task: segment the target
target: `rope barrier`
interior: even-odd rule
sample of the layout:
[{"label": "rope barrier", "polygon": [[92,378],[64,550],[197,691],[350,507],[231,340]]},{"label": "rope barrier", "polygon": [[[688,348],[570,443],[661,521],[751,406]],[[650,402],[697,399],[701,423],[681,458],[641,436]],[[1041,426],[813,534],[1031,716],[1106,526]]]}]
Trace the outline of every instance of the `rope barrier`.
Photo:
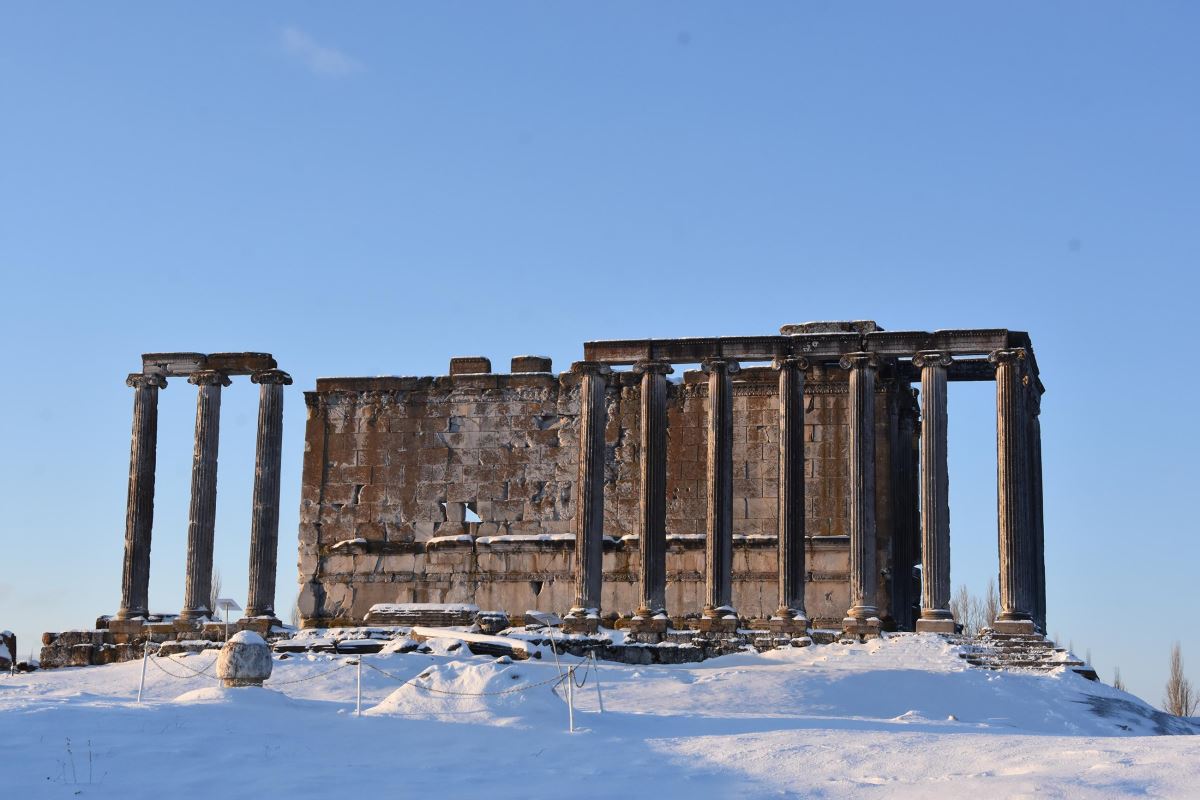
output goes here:
[{"label": "rope barrier", "polygon": [[215,676],[206,676],[205,673],[214,665],[216,660],[202,671],[197,671],[178,662],[173,661],[171,662],[185,667],[192,675],[179,675],[172,672],[163,667],[159,658],[152,658],[148,661],[165,674],[175,679],[190,680],[195,677],[211,677],[215,680]]},{"label": "rope barrier", "polygon": [[498,691],[484,692],[462,692],[440,689],[416,683],[418,679],[425,677],[424,673],[409,679],[404,679],[392,674],[364,661],[364,665],[375,671],[401,683],[401,688],[405,685],[410,685],[428,692],[446,695],[459,696],[470,696],[479,697],[505,695],[529,690],[534,688],[552,683],[560,683],[565,676],[556,676],[546,680]]},{"label": "rope barrier", "polygon": [[318,679],[329,675],[340,670],[354,665],[354,662],[344,662],[327,671],[314,675],[288,681],[273,681],[269,678],[265,681],[273,687],[291,685]]}]

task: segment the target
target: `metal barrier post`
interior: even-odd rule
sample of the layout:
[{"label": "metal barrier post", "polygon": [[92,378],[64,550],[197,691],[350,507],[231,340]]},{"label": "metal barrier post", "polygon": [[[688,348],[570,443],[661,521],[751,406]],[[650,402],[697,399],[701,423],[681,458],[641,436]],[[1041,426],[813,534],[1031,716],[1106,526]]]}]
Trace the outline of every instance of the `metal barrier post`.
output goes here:
[{"label": "metal barrier post", "polygon": [[356,701],[356,716],[361,717],[362,674],[362,665],[363,657],[361,653],[360,654],[357,663],[357,678]]},{"label": "metal barrier post", "polygon": [[567,682],[567,694],[569,717],[569,732],[574,734],[574,714],[573,703],[574,669],[573,667],[568,670],[566,684]]},{"label": "metal barrier post", "polygon": [[599,710],[600,713],[604,713],[604,707],[600,684],[599,669],[598,659],[596,658],[594,650],[589,653],[592,660],[592,668],[595,673],[595,677]]},{"label": "metal barrier post", "polygon": [[137,698],[137,703],[141,705],[145,682],[148,657],[149,639],[148,636],[144,643],[144,651],[141,669],[141,674]]}]

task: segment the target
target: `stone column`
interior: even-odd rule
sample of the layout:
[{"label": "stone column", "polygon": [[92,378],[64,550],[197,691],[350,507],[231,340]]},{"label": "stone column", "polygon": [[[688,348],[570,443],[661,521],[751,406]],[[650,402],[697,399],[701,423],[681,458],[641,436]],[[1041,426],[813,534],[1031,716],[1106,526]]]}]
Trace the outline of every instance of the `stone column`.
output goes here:
[{"label": "stone column", "polygon": [[127,377],[126,384],[135,389],[128,492],[121,602],[115,619],[126,620],[146,617],[148,613],[148,589],[155,488],[158,391],[167,385],[163,376],[134,373]]},{"label": "stone column", "polygon": [[844,632],[850,636],[878,636],[880,624],[876,602],[878,576],[876,550],[875,480],[875,384],[878,362],[874,354],[859,351],[840,358],[840,367],[849,370],[849,489],[850,511],[850,586],[851,606],[843,623]]},{"label": "stone column", "polygon": [[921,370],[921,394],[923,398],[923,414],[921,432],[921,466],[922,608],[916,627],[917,632],[954,633],[954,619],[949,607],[951,590],[950,573],[950,539],[947,449],[947,369],[953,359],[944,352],[924,351],[914,355],[913,364]]},{"label": "stone column", "polygon": [[188,382],[198,387],[197,407],[188,530],[187,567],[184,604],[180,617],[182,621],[193,622],[209,616],[214,610],[209,608],[211,588],[217,483],[217,467],[221,389],[230,384],[229,378],[220,371],[206,370],[189,375]]},{"label": "stone column", "polygon": [[1044,633],[1048,630],[1046,620],[1046,595],[1044,534],[1042,465],[1040,419],[1040,392],[1035,388],[1030,389],[1029,447],[1029,457],[1031,474],[1031,504],[1030,502],[1035,587],[1034,608],[1034,621],[1040,631]]},{"label": "stone column", "polygon": [[1018,348],[992,352],[988,359],[996,367],[997,413],[998,504],[1001,612],[992,627],[1000,633],[1031,633],[1035,630],[1032,617],[1034,589],[1029,505],[1028,432],[1025,422],[1026,385],[1028,380],[1025,349]]},{"label": "stone column", "polygon": [[605,463],[606,385],[609,367],[596,362],[576,362],[571,371],[579,376],[580,394],[578,473],[576,485],[575,544],[575,603],[566,620],[565,630],[578,632],[594,632],[598,630],[603,578],[604,473]]},{"label": "stone column", "polygon": [[805,371],[809,365],[805,358],[792,357],[775,360],[774,366],[778,373],[779,428],[778,471],[778,577],[779,605],[772,623],[778,623],[780,631],[802,635],[807,632],[808,623],[805,606],[805,547],[806,525],[805,491],[804,396]]},{"label": "stone column", "polygon": [[639,632],[663,633],[667,630],[666,607],[666,486],[667,452],[667,375],[673,372],[671,365],[665,362],[645,362],[635,365],[634,371],[641,374],[640,399],[641,441],[640,462],[641,493],[640,500],[640,595],[634,628]]},{"label": "stone column", "polygon": [[901,630],[915,629],[920,612],[921,585],[914,567],[921,560],[920,529],[920,439],[919,408],[916,399],[916,391],[906,386],[904,391],[896,395],[898,408],[895,439],[899,454],[894,460],[893,472],[895,483],[893,506],[895,517],[894,535],[897,540],[894,547],[893,616]]},{"label": "stone column", "polygon": [[703,369],[708,375],[709,406],[707,424],[707,525],[705,575],[705,605],[703,610],[702,631],[737,631],[737,615],[732,606],[732,533],[733,473],[732,460],[733,439],[732,424],[732,375],[741,370],[737,362],[725,359],[709,359],[704,362]]},{"label": "stone column", "polygon": [[277,561],[283,414],[283,386],[292,384],[292,378],[285,372],[274,369],[254,373],[250,380],[260,386],[255,475],[252,512],[248,596],[244,617],[249,618],[266,618],[275,622],[275,589]]}]

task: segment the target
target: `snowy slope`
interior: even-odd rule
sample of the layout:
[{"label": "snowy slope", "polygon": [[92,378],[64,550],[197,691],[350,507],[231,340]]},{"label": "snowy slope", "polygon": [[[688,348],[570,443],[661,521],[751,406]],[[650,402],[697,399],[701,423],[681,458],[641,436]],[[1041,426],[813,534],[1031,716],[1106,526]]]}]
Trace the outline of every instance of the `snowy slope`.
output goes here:
[{"label": "snowy slope", "polygon": [[206,670],[213,654],[180,656],[151,663],[144,704],[135,704],[141,662],[0,678],[0,784],[19,797],[186,797],[219,792],[234,797],[324,797],[381,790],[384,796],[497,797],[619,797],[652,789],[657,799],[736,796],[857,797],[1005,797],[1035,793],[1050,797],[1195,796],[1200,782],[1200,737],[1155,735],[1192,726],[1158,713],[1134,697],[1067,672],[1046,675],[987,672],[965,668],[952,647],[937,638],[911,635],[867,644],[741,654],[688,666],[603,665],[599,672],[605,713],[599,714],[594,674],[576,695],[578,733],[567,734],[567,713],[552,656],[518,663],[446,652],[366,656],[362,678],[364,716],[354,716],[357,671],[348,656],[295,656],[278,662],[266,689],[219,690]]}]

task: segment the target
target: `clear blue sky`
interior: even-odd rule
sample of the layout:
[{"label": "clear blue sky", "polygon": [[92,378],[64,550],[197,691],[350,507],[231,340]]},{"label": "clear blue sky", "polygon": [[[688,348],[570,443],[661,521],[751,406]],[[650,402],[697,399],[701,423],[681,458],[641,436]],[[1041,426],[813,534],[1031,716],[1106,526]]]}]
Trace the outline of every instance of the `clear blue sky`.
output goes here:
[{"label": "clear blue sky", "polygon": [[[18,630],[25,653],[42,630],[84,626],[118,604],[132,393],[122,382],[145,350],[270,350],[297,380],[287,395],[279,604],[286,611],[295,593],[295,546],[304,414],[301,394],[320,375],[441,374],[450,355],[546,353],[563,369],[589,338],[764,333],[803,320],[873,318],[889,329],[991,326],[1030,330],[1048,390],[1043,413],[1049,628],[1093,656],[1106,680],[1118,664],[1134,690],[1158,702],[1172,639],[1182,639],[1193,680],[1200,682],[1195,401],[1199,387],[1192,336],[1200,237],[1199,9],[1189,2],[846,5],[841,3],[355,4],[263,3],[215,9],[177,3],[111,7],[6,4],[0,12],[0,404],[0,626]],[[994,398],[989,385],[951,390],[953,580],[980,588],[995,568]],[[195,390],[177,379],[162,395],[151,598],[154,609],[180,608]],[[228,594],[244,602],[256,395],[244,378],[225,393],[216,557]]]}]

